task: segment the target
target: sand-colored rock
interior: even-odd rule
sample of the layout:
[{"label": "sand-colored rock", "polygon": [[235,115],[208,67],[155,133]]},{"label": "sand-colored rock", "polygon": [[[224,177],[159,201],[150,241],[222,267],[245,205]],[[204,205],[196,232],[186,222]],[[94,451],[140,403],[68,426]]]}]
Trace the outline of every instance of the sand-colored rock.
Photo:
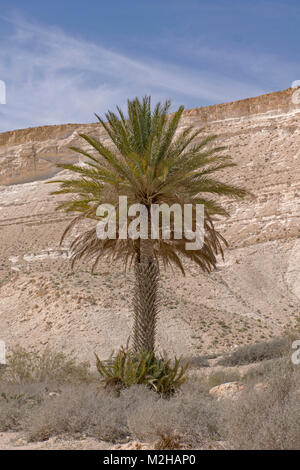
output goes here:
[{"label": "sand-colored rock", "polygon": [[244,389],[244,384],[234,381],[236,382],[228,382],[214,387],[210,389],[209,394],[217,398],[218,401],[222,399],[236,399]]},{"label": "sand-colored rock", "polygon": [[[194,356],[205,353],[224,351],[238,345],[266,339],[296,325],[300,310],[300,270],[299,266],[300,188],[299,104],[292,102],[293,89],[236,102],[185,111],[182,126],[192,124],[199,127],[205,126],[204,134],[213,133],[218,136],[218,144],[226,145],[237,166],[222,175],[225,179],[248,188],[255,196],[242,201],[224,200],[231,214],[229,219],[219,221],[218,226],[229,242],[230,247],[225,254],[225,262],[219,260],[218,269],[210,275],[205,275],[194,266],[188,266],[185,279],[178,272],[162,273],[162,308],[158,330],[159,348],[172,354]],[[69,124],[13,131],[0,134],[0,338],[6,341],[9,350],[16,343],[43,349],[47,346],[68,350],[74,349],[81,358],[93,360],[94,350],[104,357],[127,340],[132,322],[131,311],[132,273],[125,274],[119,265],[102,264],[96,276],[89,275],[86,265],[79,265],[75,274],[70,273],[68,245],[59,247],[59,239],[70,217],[54,210],[59,197],[49,196],[56,186],[44,184],[46,180],[53,179],[57,161],[78,161],[78,155],[68,148],[73,145],[88,148],[79,137],[78,131],[105,138],[98,124]],[[58,175],[63,178],[67,173],[62,172]]]}]

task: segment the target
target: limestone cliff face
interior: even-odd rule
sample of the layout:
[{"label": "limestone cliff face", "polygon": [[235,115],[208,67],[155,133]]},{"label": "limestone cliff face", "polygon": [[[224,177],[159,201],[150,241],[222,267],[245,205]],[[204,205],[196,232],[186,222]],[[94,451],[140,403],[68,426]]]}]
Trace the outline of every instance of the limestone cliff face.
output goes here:
[{"label": "limestone cliff face", "polygon": [[[242,100],[204,107],[189,109],[184,112],[184,117],[198,117],[204,123],[232,118],[240,118],[251,115],[272,112],[287,112],[297,108],[292,102],[291,97],[295,90],[291,88],[285,90]],[[51,139],[63,139],[69,136],[76,130],[80,131],[86,128],[98,128],[98,123],[89,125],[79,124],[65,124],[61,125],[45,126],[16,130],[0,133],[0,146],[10,146],[35,142],[42,142]]]},{"label": "limestone cliff face", "polygon": [[[239,344],[245,344],[277,335],[299,323],[300,295],[300,189],[299,107],[291,97],[296,90],[289,90],[231,103],[187,110],[180,126],[204,127],[204,134],[217,134],[218,144],[225,145],[238,166],[221,175],[224,179],[247,188],[253,193],[253,197],[242,201],[224,200],[231,215],[229,219],[219,221],[218,226],[229,242],[230,248],[225,253],[225,263],[219,258],[217,269],[208,276],[192,265],[187,266],[187,275],[184,279],[178,271],[163,273],[162,294],[164,300],[158,327],[158,344],[171,354],[196,356],[208,352],[220,352]],[[77,133],[84,132],[108,141],[98,124],[67,124],[6,132],[0,135],[0,337],[10,349],[15,344],[43,349],[46,345],[55,350],[75,350],[79,357],[85,360],[93,360],[95,350],[104,358],[127,341],[131,324],[130,295],[133,283],[132,274],[123,273],[122,268],[115,263],[103,264],[96,277],[89,275],[87,264],[77,266],[75,275],[70,271],[67,244],[60,248],[59,241],[70,215],[54,211],[58,198],[49,194],[56,186],[44,184],[44,180],[50,180],[57,171],[55,163],[61,161],[78,161],[81,157],[70,150],[70,146],[88,147]]]},{"label": "limestone cliff face", "polygon": [[[219,225],[234,246],[248,245],[258,242],[296,236],[299,232],[300,222],[300,191],[299,104],[293,103],[292,96],[296,89],[288,89],[283,91],[229,103],[186,110],[180,126],[192,125],[196,127],[204,127],[204,134],[216,134],[220,143],[227,146],[231,155],[238,166],[224,175],[225,179],[246,187],[253,193],[254,199],[242,202],[227,201],[232,217]],[[77,161],[79,156],[68,148],[76,145],[88,149],[87,145],[77,134],[81,132],[96,136],[108,142],[107,137],[98,123],[93,124],[71,124],[39,127],[12,131],[0,134],[0,184],[7,185],[35,181],[52,177],[57,171],[55,163],[59,161]]]}]

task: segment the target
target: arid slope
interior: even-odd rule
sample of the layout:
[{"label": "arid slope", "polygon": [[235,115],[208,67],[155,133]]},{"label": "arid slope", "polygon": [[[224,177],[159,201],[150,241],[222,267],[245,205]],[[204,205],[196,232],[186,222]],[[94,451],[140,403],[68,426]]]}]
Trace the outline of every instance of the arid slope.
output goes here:
[{"label": "arid slope", "polygon": [[[229,241],[230,247],[225,254],[225,262],[220,261],[218,269],[210,275],[205,275],[193,266],[187,266],[187,276],[183,279],[179,273],[166,272],[162,277],[162,308],[158,336],[161,349],[187,356],[223,351],[236,345],[271,337],[294,325],[300,318],[300,184],[299,106],[292,101],[293,89],[232,103],[186,110],[181,126],[191,124],[204,128],[203,134],[217,134],[219,143],[226,145],[238,166],[224,174],[224,178],[249,189],[255,196],[242,202],[225,201],[232,217],[219,222],[219,227]],[[59,161],[78,161],[78,156],[68,148],[72,145],[85,147],[78,136],[80,131],[106,139],[98,124],[69,124],[13,131],[0,134],[0,311],[1,339],[5,340],[9,349],[16,343],[41,348],[49,346],[67,350],[75,349],[80,357],[93,360],[93,350],[105,356],[127,339],[131,325],[130,307],[132,280],[132,273],[124,273],[121,267],[103,264],[95,276],[89,275],[88,266],[82,265],[72,274],[68,261],[68,247],[59,248],[59,240],[69,217],[54,211],[57,200],[48,193],[55,188],[43,183],[56,175],[55,163]]]}]

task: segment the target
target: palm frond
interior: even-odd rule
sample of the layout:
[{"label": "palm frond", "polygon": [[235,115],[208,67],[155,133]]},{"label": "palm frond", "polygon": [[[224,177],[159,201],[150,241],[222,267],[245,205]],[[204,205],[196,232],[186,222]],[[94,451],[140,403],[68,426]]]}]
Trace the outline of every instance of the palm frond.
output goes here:
[{"label": "palm frond", "polygon": [[[157,103],[152,112],[150,97],[145,96],[142,100],[135,99],[128,102],[127,117],[118,106],[117,113],[109,111],[105,114],[106,121],[96,114],[98,120],[110,139],[112,145],[105,145],[95,138],[85,134],[79,134],[82,139],[91,146],[91,151],[82,150],[78,147],[70,147],[73,151],[87,158],[84,165],[61,163],[57,166],[74,174],[76,177],[52,181],[61,186],[51,194],[65,194],[70,198],[59,203],[57,209],[79,214],[70,223],[63,234],[62,242],[74,226],[86,219],[97,221],[96,211],[99,204],[107,201],[116,206],[119,195],[127,195],[129,204],[142,203],[150,207],[151,203],[162,204],[203,204],[205,209],[205,233],[203,247],[199,250],[186,250],[187,239],[183,236],[181,240],[175,239],[172,229],[170,240],[165,240],[161,237],[157,240],[153,240],[153,257],[165,267],[174,265],[184,274],[184,258],[195,263],[203,270],[209,272],[216,266],[217,255],[223,255],[223,247],[227,243],[214,227],[214,218],[228,216],[228,212],[220,202],[220,197],[233,198],[242,198],[249,194],[246,190],[235,185],[214,178],[216,173],[235,166],[225,147],[214,144],[216,136],[212,135],[201,137],[204,129],[195,129],[191,126],[180,129],[183,107],[179,107],[175,113],[168,115],[171,102]],[[118,229],[116,240],[101,240],[97,238],[96,227],[88,229],[73,239],[71,246],[73,263],[80,260],[90,260],[94,269],[103,257],[123,261],[126,267],[131,266],[140,255],[140,247],[139,240],[120,240]]]}]

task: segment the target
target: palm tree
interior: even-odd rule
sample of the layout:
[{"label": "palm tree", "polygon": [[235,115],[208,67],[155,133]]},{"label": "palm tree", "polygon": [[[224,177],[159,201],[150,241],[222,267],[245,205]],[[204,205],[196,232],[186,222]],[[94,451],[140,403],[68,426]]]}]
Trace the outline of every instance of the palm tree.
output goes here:
[{"label": "palm tree", "polygon": [[[222,245],[227,241],[214,229],[214,218],[219,215],[228,215],[225,209],[212,196],[231,196],[241,198],[247,194],[246,190],[222,182],[214,178],[214,173],[235,165],[229,156],[223,154],[225,147],[212,146],[215,136],[209,136],[199,140],[202,129],[195,130],[192,126],[179,130],[178,126],[184,109],[183,105],[174,113],[169,115],[171,102],[158,103],[152,111],[150,97],[144,97],[141,101],[137,98],[128,102],[128,117],[117,107],[118,114],[110,111],[105,114],[106,122],[96,115],[111,141],[109,146],[88,135],[80,134],[93,150],[92,154],[75,146],[70,148],[87,158],[84,165],[72,164],[57,164],[58,167],[69,170],[78,175],[66,180],[54,181],[60,184],[60,189],[51,194],[72,194],[71,198],[59,204],[57,209],[79,214],[73,219],[64,232],[61,242],[75,224],[85,219],[92,219],[98,222],[97,207],[104,202],[112,204],[117,207],[119,195],[127,196],[128,204],[139,203],[146,206],[150,219],[150,209],[152,204],[179,204],[181,208],[185,204],[204,204],[204,242],[201,249],[191,250],[186,249],[187,238],[176,239],[172,223],[170,239],[163,239],[160,225],[158,239],[120,239],[118,228],[115,239],[102,240],[97,237],[96,224],[79,235],[71,242],[72,266],[78,259],[93,260],[92,271],[104,256],[114,259],[120,259],[127,265],[134,265],[135,280],[133,310],[134,314],[133,339],[133,347],[135,351],[154,352],[156,324],[159,311],[158,291],[160,263],[164,266],[176,265],[184,275],[184,258],[197,264],[202,271],[210,272],[216,265],[216,257],[220,252],[223,256]],[[148,228],[150,236],[151,219]],[[193,211],[193,224],[196,217]]]}]

